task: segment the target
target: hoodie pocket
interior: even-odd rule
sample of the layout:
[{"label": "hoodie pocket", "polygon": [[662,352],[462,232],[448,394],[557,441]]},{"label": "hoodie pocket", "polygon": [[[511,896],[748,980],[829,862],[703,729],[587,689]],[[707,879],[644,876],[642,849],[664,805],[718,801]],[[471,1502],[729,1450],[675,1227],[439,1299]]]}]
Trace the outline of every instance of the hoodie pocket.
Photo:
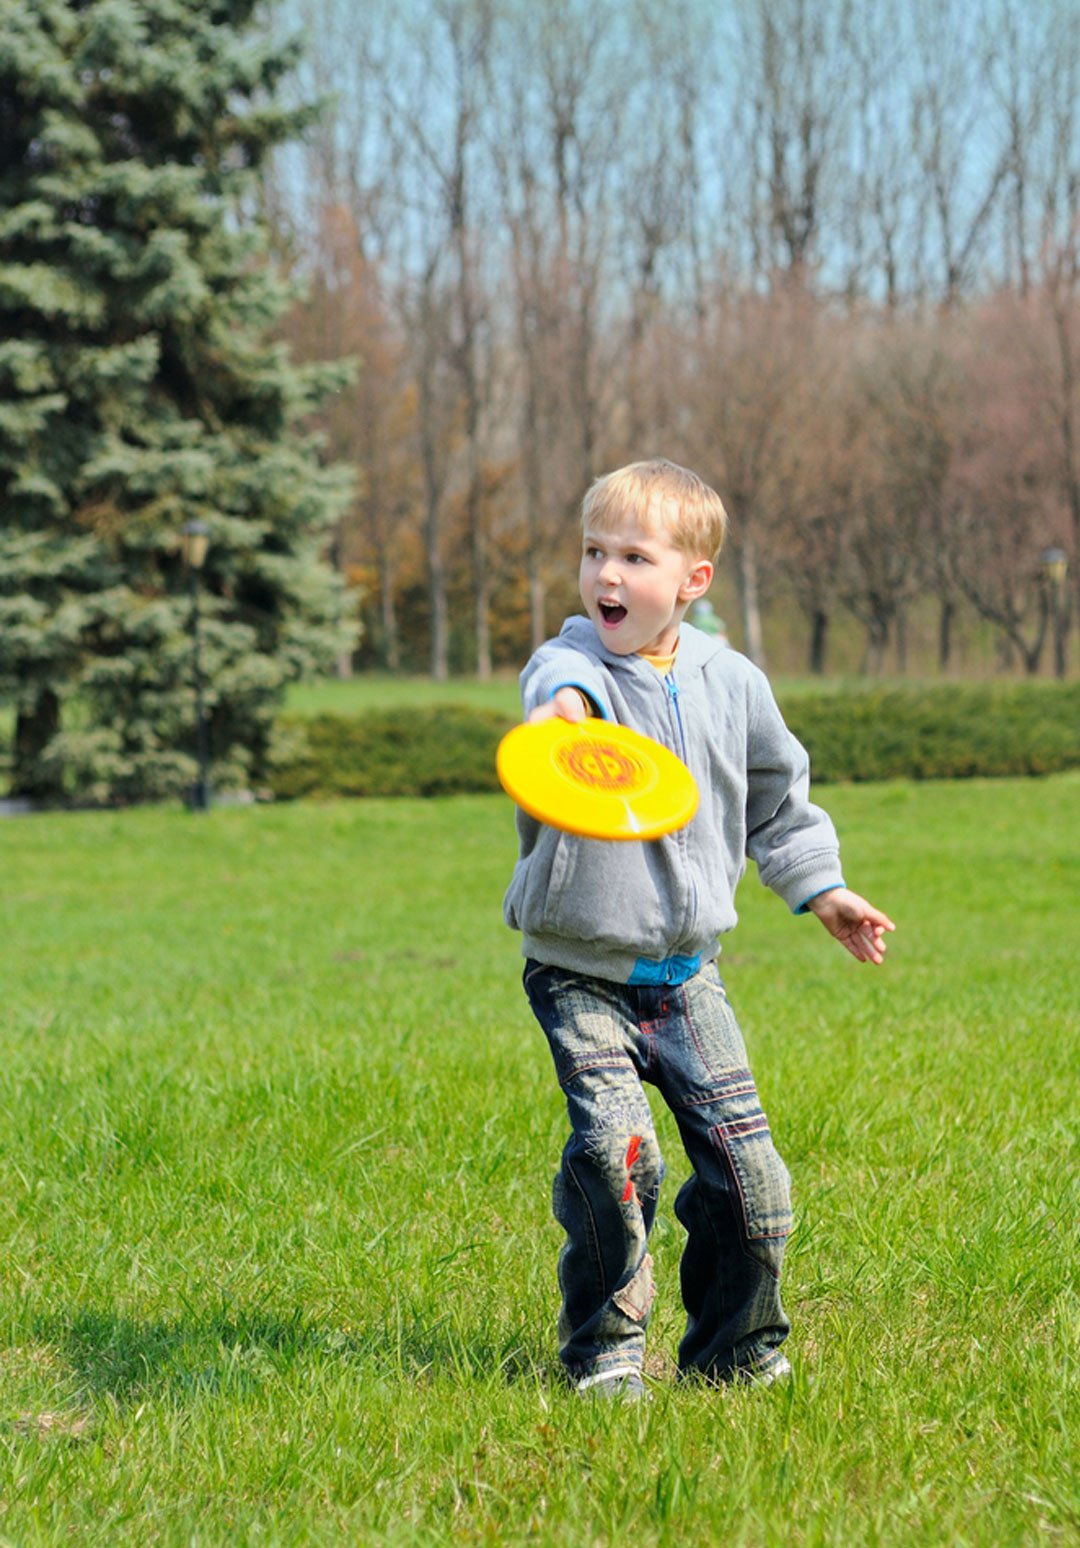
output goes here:
[{"label": "hoodie pocket", "polygon": [[666,956],[669,917],[674,913],[670,878],[657,873],[658,845],[654,843],[625,843],[577,839],[564,835],[551,876],[551,893],[545,913],[545,929],[560,936],[595,942],[601,949],[627,951],[646,956]]},{"label": "hoodie pocket", "polygon": [[512,929],[530,933],[558,933],[554,919],[567,869],[566,853],[568,836],[552,829],[545,833],[532,851],[517,862],[504,902],[504,919]]}]

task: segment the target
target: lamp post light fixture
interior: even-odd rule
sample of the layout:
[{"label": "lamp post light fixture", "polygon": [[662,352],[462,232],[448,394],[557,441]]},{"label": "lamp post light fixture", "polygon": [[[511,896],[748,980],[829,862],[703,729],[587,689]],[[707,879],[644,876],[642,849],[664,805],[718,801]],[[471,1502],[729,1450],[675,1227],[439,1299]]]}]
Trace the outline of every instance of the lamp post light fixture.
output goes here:
[{"label": "lamp post light fixture", "polygon": [[1065,676],[1065,653],[1064,612],[1062,606],[1062,596],[1068,568],[1068,557],[1063,549],[1056,547],[1045,549],[1041,558],[1042,571],[1048,585],[1050,601],[1051,622],[1054,646],[1054,669],[1056,677],[1062,680]]},{"label": "lamp post light fixture", "polygon": [[207,725],[205,713],[201,656],[200,607],[200,582],[209,542],[208,529],[204,523],[193,519],[182,527],[183,552],[187,568],[191,603],[190,624],[192,636],[199,776],[190,793],[190,806],[193,811],[206,811],[210,804],[209,755]]}]

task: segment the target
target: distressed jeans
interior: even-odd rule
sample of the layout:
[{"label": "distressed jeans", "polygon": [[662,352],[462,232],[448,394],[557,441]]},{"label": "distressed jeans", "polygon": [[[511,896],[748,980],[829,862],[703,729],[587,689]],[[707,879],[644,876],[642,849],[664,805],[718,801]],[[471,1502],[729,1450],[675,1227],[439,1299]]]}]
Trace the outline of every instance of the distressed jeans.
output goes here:
[{"label": "distressed jeans", "polygon": [[726,1381],[769,1371],[790,1328],[779,1298],[781,1263],[791,1224],[789,1174],[774,1146],[747,1061],[745,1046],[715,962],[681,985],[622,985],[527,961],[523,980],[531,1007],[549,1042],[572,1127],[552,1194],[555,1216],[567,1235],[557,1266],[562,1300],[559,1324],[560,1357],[571,1380],[642,1362],[654,1287],[648,1243],[665,1170],[643,1082],[656,1087],[674,1115],[692,1172],[677,1196],[674,1212],[688,1233],[679,1273],[687,1322],[678,1357],[680,1373]]}]

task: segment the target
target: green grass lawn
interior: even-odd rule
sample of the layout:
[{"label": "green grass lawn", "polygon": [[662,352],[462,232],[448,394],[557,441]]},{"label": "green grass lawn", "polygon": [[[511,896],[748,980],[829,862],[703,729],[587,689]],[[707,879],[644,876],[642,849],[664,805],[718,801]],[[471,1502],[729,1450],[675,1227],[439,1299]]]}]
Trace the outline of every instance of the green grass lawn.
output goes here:
[{"label": "green grass lawn", "polygon": [[[501,673],[486,683],[470,676],[439,683],[427,677],[404,677],[366,672],[349,679],[324,678],[289,687],[285,706],[288,712],[305,715],[325,714],[356,715],[400,705],[421,706],[436,703],[462,703],[515,715],[520,712],[520,698],[516,673]],[[872,678],[840,679],[803,677],[774,679],[774,687],[779,697],[790,699],[804,694],[834,691],[864,692],[882,687],[884,679]]]},{"label": "green grass lawn", "polygon": [[465,704],[515,715],[521,713],[517,674],[502,673],[486,682],[473,677],[437,682],[428,677],[406,677],[367,673],[347,679],[325,678],[292,686],[288,689],[285,706],[288,712],[305,715],[324,714],[361,715],[369,711],[401,706],[423,706],[431,704]]},{"label": "green grass lawn", "polygon": [[724,965],[775,1134],[795,1178],[797,1221],[786,1283],[796,1381],[769,1392],[678,1390],[669,1378],[681,1324],[676,1273],[682,1233],[670,1211],[682,1165],[672,1124],[658,1113],[671,1175],[655,1234],[659,1296],[651,1333],[652,1403],[628,1409],[583,1403],[560,1386],[554,1349],[556,1227],[549,1215],[550,1181],[565,1132],[560,1098],[520,989],[517,940],[501,925],[500,900],[515,851],[511,807],[500,797],[228,809],[197,818],[177,809],[47,816],[1,823],[0,1192],[6,1227],[0,1307],[0,1544],[148,1545],[536,1544],[595,1545],[1018,1545],[1080,1542],[1080,994],[1080,776],[1041,781],[830,787],[819,793],[842,830],[848,879],[898,920],[886,968],[866,969],[748,878]]}]

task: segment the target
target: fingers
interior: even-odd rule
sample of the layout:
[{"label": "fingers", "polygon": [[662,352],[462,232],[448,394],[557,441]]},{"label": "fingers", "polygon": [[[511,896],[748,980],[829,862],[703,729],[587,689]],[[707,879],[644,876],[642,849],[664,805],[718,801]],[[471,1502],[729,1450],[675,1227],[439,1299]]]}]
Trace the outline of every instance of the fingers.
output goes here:
[{"label": "fingers", "polygon": [[564,687],[557,690],[550,700],[535,707],[527,717],[527,723],[531,724],[558,717],[573,723],[582,723],[587,717],[587,707],[581,694],[576,688]]},{"label": "fingers", "polygon": [[896,927],[893,921],[884,913],[859,895],[846,890],[841,898],[836,899],[849,918],[856,918],[863,922],[879,927],[879,930],[894,931]]},{"label": "fingers", "polygon": [[856,929],[840,937],[843,945],[859,960],[877,965],[884,963],[887,948],[885,933],[887,926],[873,925],[865,921]]},{"label": "fingers", "polygon": [[857,960],[877,965],[884,963],[887,947],[886,934],[895,931],[896,925],[884,912],[876,908],[865,899],[845,888],[839,888],[822,895],[820,905],[811,904],[827,928]]}]

